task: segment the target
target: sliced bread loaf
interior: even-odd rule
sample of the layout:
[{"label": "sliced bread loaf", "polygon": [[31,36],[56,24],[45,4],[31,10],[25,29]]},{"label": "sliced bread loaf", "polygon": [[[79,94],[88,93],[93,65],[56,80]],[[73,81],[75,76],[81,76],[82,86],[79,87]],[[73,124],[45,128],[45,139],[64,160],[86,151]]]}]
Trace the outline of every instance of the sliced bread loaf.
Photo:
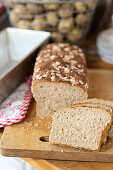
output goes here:
[{"label": "sliced bread loaf", "polygon": [[53,117],[52,128],[51,130],[49,139],[51,144],[57,144],[71,146],[77,148],[81,148],[94,151],[96,150],[99,151],[102,143],[103,134],[109,129],[112,121],[112,117],[110,112],[102,108],[93,107],[85,106],[75,106],[77,107],[72,107],[64,108],[56,112]]},{"label": "sliced bread loaf", "polygon": [[[99,98],[87,99],[87,100],[82,100],[76,103],[77,104],[77,103],[82,103],[83,104],[83,103],[92,103],[92,104],[96,104],[98,106],[100,105],[102,107],[102,104],[105,109],[108,109],[106,107],[107,106],[112,108],[112,117],[113,117],[113,101],[109,101],[109,100],[98,99]],[[113,138],[113,121],[111,125],[111,128],[109,129],[109,131],[108,131],[108,136],[109,138]],[[100,104],[101,104],[101,105]]]},{"label": "sliced bread loaf", "polygon": [[32,83],[32,90],[33,96],[38,104],[38,109],[37,116],[44,117],[51,117],[57,110],[74,104],[79,100],[87,99],[88,95],[88,85],[87,72],[86,65],[85,56],[81,49],[76,46],[72,46],[68,44],[63,44],[59,43],[61,44],[50,44],[43,48],[40,52],[37,57],[35,66],[34,71]]}]

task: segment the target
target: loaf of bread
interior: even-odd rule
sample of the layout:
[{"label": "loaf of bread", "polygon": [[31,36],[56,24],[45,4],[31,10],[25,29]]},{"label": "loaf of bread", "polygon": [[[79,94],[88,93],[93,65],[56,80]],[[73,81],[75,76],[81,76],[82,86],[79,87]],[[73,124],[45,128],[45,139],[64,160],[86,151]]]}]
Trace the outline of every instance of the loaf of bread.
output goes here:
[{"label": "loaf of bread", "polygon": [[99,151],[101,146],[103,137],[104,137],[106,132],[110,127],[112,121],[112,117],[110,112],[105,109],[96,107],[82,106],[72,106],[74,107],[70,107],[64,108],[56,112],[53,117],[52,128],[50,133],[49,140],[51,144],[57,144],[71,146],[77,148],[81,148],[94,151]]},{"label": "loaf of bread", "polygon": [[86,62],[85,57],[81,49],[76,46],[71,46],[68,44],[64,44],[61,43],[57,44],[50,44],[43,48],[38,55],[35,66],[34,71],[32,83],[32,92],[35,99],[38,104],[38,112],[37,116],[46,117],[51,117],[58,109],[69,106],[75,104],[78,100],[82,100],[87,99],[88,95],[88,82],[87,77]]},{"label": "loaf of bread", "polygon": [[[103,106],[106,110],[106,106],[111,108],[112,110],[111,114],[112,112],[112,118],[113,116],[113,101],[106,100],[95,98],[92,99],[89,99],[81,101],[79,101],[79,105],[80,103],[84,104],[83,103],[87,104],[85,103],[89,104],[92,103],[90,104],[95,104],[99,106],[101,103],[101,108],[103,104]],[[113,122],[112,122],[111,126],[108,132],[108,136],[109,138],[113,138]]]}]

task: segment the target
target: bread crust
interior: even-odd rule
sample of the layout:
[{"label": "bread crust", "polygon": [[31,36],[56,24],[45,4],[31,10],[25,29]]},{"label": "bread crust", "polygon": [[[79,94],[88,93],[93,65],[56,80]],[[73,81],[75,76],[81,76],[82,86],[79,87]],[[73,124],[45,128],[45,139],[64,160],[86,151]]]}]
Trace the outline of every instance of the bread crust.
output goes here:
[{"label": "bread crust", "polygon": [[102,99],[98,98],[92,98],[97,100],[100,101],[112,102],[113,104],[113,100]]},{"label": "bread crust", "polygon": [[79,51],[82,55],[83,53],[82,58],[83,61],[86,65],[86,58],[82,50],[82,48],[81,50],[78,46],[74,45],[71,45],[67,43],[51,43],[53,44],[49,44],[44,47],[42,47],[41,51],[46,51],[46,52],[50,51],[55,52],[62,52],[62,51],[66,52],[71,51],[74,55],[76,51]]},{"label": "bread crust", "polygon": [[[82,103],[83,99],[82,101],[79,102],[81,103],[77,103],[71,106],[78,106],[76,105],[81,106],[82,106],[86,104],[91,104],[96,105],[94,104],[99,104],[101,103],[97,103],[85,102]],[[105,104],[101,104],[102,105],[104,106],[105,110],[109,111],[112,112],[112,109],[111,107]],[[101,108],[103,107],[99,106],[101,107],[96,106],[93,107]],[[107,106],[109,110],[107,110],[105,107]],[[85,101],[88,99],[84,100]],[[92,107],[94,106],[90,106]],[[112,113],[111,114],[112,116]],[[110,111],[110,110],[111,110],[111,111]]]},{"label": "bread crust", "polygon": [[[94,100],[101,101],[109,102],[113,104],[113,100],[102,99],[98,98],[88,98],[87,100],[83,100],[79,102],[83,102],[87,101],[89,102],[88,103]],[[88,100],[89,100],[90,101],[88,101]],[[106,104],[105,103],[105,105],[106,105]]]},{"label": "bread crust", "polygon": [[[87,73],[85,56],[81,49],[76,46],[72,46],[68,44],[63,44],[59,43],[59,44],[50,44],[42,48],[37,57],[34,69],[32,84],[32,86],[31,88],[34,95],[34,90],[33,90],[37,84],[41,82],[56,83],[62,83],[77,87],[77,86],[84,90],[85,93],[88,93],[88,84]],[[54,50],[54,49],[55,47],[61,50]],[[68,51],[65,50],[68,49]]]},{"label": "bread crust", "polygon": [[[92,148],[77,147],[77,148],[84,149],[90,151],[95,151],[99,152],[102,144],[103,142],[103,137],[104,139],[105,135],[107,135],[107,134],[112,122],[112,114],[108,111],[106,109],[102,108],[99,107],[99,109],[106,111],[110,116],[111,120],[110,121],[101,133],[101,136],[99,144],[97,149],[95,150],[90,149]],[[70,144],[67,144],[59,143],[52,141],[50,141],[50,144],[56,144],[68,146],[75,147]],[[56,115],[57,114],[61,111],[65,109],[76,108],[72,106],[69,107],[66,107],[61,109],[55,113]],[[82,107],[93,108],[98,108],[96,107],[82,106],[75,106],[77,107],[81,107],[84,108]],[[50,133],[52,133],[52,129],[51,128]],[[52,120],[54,118],[54,114],[53,117]],[[52,125],[53,127],[53,122]]]}]

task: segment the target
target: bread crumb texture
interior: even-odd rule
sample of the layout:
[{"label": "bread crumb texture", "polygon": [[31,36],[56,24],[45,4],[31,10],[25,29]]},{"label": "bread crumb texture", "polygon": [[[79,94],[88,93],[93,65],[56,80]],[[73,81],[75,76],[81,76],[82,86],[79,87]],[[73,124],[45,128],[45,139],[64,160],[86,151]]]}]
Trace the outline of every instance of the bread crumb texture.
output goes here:
[{"label": "bread crumb texture", "polygon": [[92,107],[84,106],[86,107],[81,106],[77,106],[74,108],[71,107],[62,109],[55,113],[53,117],[52,128],[51,130],[49,139],[51,143],[55,144],[68,145],[77,148],[81,148],[90,150],[94,151],[95,150],[99,150],[102,143],[103,132],[107,129],[108,125],[110,128],[110,126],[112,119],[111,114],[107,111],[106,110],[101,108]]}]

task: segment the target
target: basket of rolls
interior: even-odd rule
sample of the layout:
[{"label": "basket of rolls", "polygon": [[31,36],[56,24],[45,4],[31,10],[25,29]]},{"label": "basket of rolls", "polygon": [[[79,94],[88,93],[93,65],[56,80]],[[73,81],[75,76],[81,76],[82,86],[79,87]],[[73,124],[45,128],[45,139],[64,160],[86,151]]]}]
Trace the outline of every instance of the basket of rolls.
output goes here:
[{"label": "basket of rolls", "polygon": [[36,30],[47,31],[51,32],[51,42],[67,42],[81,46],[83,43],[88,34],[88,33],[95,10],[98,0],[46,0],[39,0],[41,1],[35,0],[7,0],[7,3],[10,21],[13,27],[25,29],[31,29]]}]

